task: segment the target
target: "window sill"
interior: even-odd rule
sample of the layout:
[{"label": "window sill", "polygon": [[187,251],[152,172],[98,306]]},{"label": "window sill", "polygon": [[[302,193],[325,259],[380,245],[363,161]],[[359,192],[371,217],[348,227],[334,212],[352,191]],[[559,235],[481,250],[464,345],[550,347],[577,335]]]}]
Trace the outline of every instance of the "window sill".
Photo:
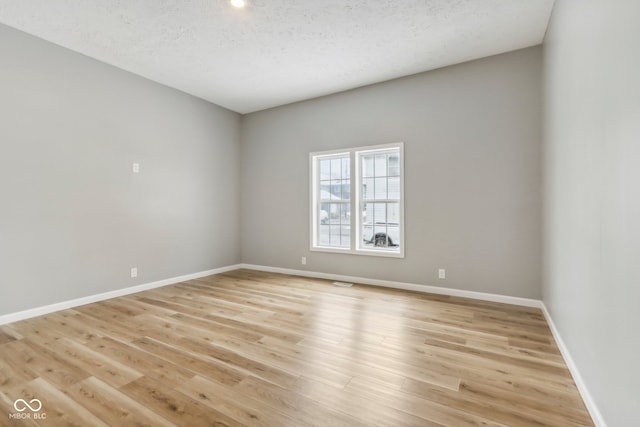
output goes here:
[{"label": "window sill", "polygon": [[397,258],[404,258],[404,252],[402,248],[398,251],[370,250],[365,249],[361,249],[353,250],[348,248],[344,248],[344,249],[332,247],[312,246],[309,251],[318,252],[332,253],[353,255],[370,256],[378,257]]}]

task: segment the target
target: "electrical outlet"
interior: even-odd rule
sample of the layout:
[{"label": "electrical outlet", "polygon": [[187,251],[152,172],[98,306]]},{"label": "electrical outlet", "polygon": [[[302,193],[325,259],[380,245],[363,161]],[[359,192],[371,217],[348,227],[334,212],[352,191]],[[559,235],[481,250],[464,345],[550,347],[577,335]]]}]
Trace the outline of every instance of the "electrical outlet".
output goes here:
[{"label": "electrical outlet", "polygon": [[133,163],[132,168],[133,173],[139,173],[140,171],[140,164],[138,163]]},{"label": "electrical outlet", "polygon": [[138,270],[137,267],[133,267],[131,268],[130,277],[132,278],[136,278],[138,274]]},{"label": "electrical outlet", "polygon": [[303,256],[302,258],[301,256],[301,263],[302,265],[306,265],[307,263],[307,258]]},{"label": "electrical outlet", "polygon": [[446,279],[446,270],[441,268],[441,269],[438,270],[438,278],[441,279]]}]

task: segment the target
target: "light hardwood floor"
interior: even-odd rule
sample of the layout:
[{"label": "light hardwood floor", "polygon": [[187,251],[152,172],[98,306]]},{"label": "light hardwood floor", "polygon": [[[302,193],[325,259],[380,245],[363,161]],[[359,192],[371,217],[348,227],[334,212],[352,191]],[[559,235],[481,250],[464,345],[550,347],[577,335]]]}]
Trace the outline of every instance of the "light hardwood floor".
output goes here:
[{"label": "light hardwood floor", "polygon": [[[240,270],[88,305],[0,327],[0,425],[83,426],[240,426],[467,426],[589,426],[593,425],[539,309],[364,286],[334,287],[328,281]],[[10,419],[16,399],[40,399],[46,419]]]}]

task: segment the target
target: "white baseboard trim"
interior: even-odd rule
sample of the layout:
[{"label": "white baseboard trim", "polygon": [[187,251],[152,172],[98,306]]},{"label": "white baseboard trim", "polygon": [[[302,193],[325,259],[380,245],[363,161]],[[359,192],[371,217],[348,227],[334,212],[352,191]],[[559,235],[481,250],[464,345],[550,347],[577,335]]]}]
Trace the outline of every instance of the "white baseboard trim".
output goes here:
[{"label": "white baseboard trim", "polygon": [[540,300],[494,294],[433,286],[375,279],[334,274],[292,269],[264,266],[249,264],[241,264],[237,267],[246,269],[316,278],[355,283],[420,292],[468,298],[487,301],[510,304],[529,307],[541,308],[542,304]]},{"label": "white baseboard trim", "polygon": [[0,325],[14,322],[47,314],[54,312],[109,299],[161,287],[207,276],[227,272],[241,268],[238,264],[175,277],[162,280],[106,292],[48,305],[25,310],[0,316]]},{"label": "white baseboard trim", "polygon": [[541,307],[541,308],[558,347],[569,370],[591,417],[596,427],[608,427],[591,394],[588,389],[576,365],[553,320],[543,301]]}]

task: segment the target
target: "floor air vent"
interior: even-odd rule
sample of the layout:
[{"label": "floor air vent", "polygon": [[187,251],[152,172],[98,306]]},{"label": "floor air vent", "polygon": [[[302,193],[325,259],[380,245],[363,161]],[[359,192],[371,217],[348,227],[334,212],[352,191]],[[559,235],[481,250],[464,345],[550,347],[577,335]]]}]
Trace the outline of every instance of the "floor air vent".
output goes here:
[{"label": "floor air vent", "polygon": [[333,282],[334,287],[335,286],[342,287],[352,287],[353,285],[352,283],[340,282]]}]

